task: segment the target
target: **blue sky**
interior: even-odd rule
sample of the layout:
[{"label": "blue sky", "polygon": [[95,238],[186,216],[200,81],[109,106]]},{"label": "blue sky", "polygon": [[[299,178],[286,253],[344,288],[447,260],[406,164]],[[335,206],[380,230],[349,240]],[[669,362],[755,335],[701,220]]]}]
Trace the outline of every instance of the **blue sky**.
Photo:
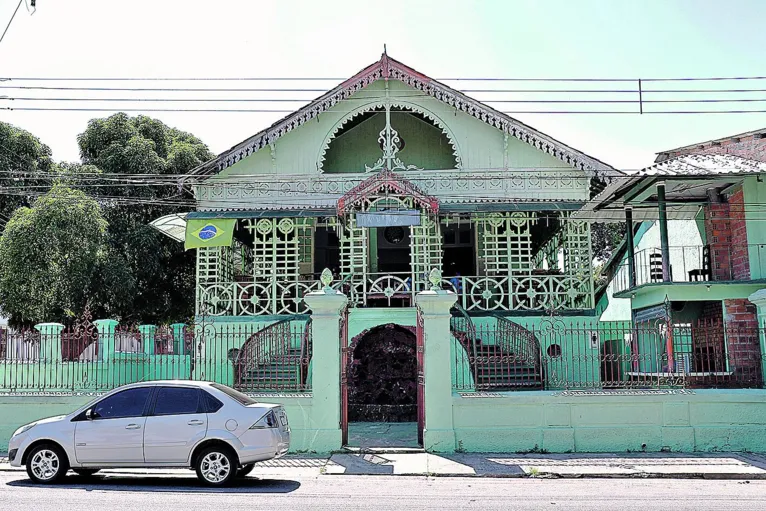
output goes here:
[{"label": "blue sky", "polygon": [[[327,76],[346,77],[379,58],[384,42],[391,56],[433,77],[599,78],[765,76],[766,1],[754,0],[709,1],[705,0],[479,1],[290,1],[230,1],[71,0],[38,2],[37,12],[30,16],[23,5],[0,48],[0,74],[7,76]],[[653,115],[566,115],[518,114],[519,119],[575,147],[622,169],[650,165],[656,151],[766,126],[766,114]],[[216,152],[222,151],[273,122],[284,114],[152,113],[166,123],[196,134]],[[77,160],[76,138],[90,118],[108,114],[0,111],[0,119],[31,131],[52,147],[55,159]],[[0,0],[0,23],[3,27],[16,5],[16,0]],[[737,108],[766,109],[765,102],[741,104]],[[766,89],[766,80],[735,84]],[[333,82],[303,85],[330,88]],[[716,87],[714,83],[696,83],[695,87]],[[766,99],[766,92],[746,97]],[[483,85],[459,83],[460,88]],[[21,94],[2,90],[0,95]]]}]

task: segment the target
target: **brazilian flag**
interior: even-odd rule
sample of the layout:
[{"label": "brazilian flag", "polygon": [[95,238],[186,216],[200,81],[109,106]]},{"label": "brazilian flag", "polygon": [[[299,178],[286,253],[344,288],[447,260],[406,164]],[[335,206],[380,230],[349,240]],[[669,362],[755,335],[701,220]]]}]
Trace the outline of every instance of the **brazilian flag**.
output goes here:
[{"label": "brazilian flag", "polygon": [[236,222],[236,219],[189,219],[186,224],[185,247],[187,250],[193,248],[210,247],[231,246]]}]

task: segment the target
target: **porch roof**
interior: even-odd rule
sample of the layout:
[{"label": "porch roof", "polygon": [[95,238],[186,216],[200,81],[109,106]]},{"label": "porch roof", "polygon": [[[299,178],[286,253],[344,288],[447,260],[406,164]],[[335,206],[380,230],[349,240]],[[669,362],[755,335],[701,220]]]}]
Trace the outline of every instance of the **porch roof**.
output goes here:
[{"label": "porch roof", "polygon": [[657,211],[656,184],[663,181],[666,186],[666,196],[668,219],[694,219],[700,206],[708,201],[707,190],[714,189],[722,190],[737,184],[749,175],[766,173],[766,162],[746,159],[731,155],[701,154],[693,154],[678,157],[647,167],[629,177],[613,180],[599,195],[573,216],[594,221],[613,222],[625,221],[624,209],[627,205],[633,208],[634,221],[657,220]]}]

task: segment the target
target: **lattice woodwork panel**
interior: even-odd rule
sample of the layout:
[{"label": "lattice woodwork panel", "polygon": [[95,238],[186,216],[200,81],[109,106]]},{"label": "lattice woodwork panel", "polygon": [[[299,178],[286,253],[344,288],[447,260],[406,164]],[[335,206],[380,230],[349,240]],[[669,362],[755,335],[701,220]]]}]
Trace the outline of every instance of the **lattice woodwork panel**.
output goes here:
[{"label": "lattice woodwork panel", "polygon": [[532,259],[532,240],[530,228],[535,219],[535,213],[515,212],[511,213],[493,213],[486,216],[481,220],[482,225],[481,232],[482,243],[480,252],[486,274],[496,276],[524,273],[530,272],[533,266]]},{"label": "lattice woodwork panel", "polygon": [[566,220],[564,224],[564,236],[563,240],[564,256],[564,272],[570,275],[589,274],[592,264],[592,260],[590,236],[590,223],[583,221]]},{"label": "lattice woodwork panel", "polygon": [[351,291],[349,299],[357,303],[363,299],[366,279],[368,256],[368,229],[357,227],[355,215],[349,215],[346,219],[345,224],[336,223],[336,231],[339,237],[340,249],[341,276],[345,278],[350,276],[348,281]]},{"label": "lattice woodwork panel", "polygon": [[428,275],[435,268],[441,271],[443,260],[442,237],[439,223],[425,214],[421,214],[421,225],[412,227],[410,235],[411,249],[410,253],[411,257],[411,266],[415,279],[415,290],[427,289]]},{"label": "lattice woodwork panel", "polygon": [[234,264],[232,251],[230,247],[202,247],[197,249],[197,279],[198,283],[203,283],[212,284],[232,281],[234,270]]},{"label": "lattice woodwork panel", "polygon": [[277,218],[271,219],[247,220],[246,228],[253,233],[253,259],[254,281],[259,282],[296,281],[298,276],[299,247],[298,238],[299,228],[304,226],[303,219]]}]

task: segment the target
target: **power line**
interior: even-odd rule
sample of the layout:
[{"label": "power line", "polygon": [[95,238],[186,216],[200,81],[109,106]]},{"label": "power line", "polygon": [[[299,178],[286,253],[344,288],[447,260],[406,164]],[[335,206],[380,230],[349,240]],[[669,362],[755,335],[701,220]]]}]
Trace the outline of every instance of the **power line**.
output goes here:
[{"label": "power line", "polygon": [[[187,113],[293,113],[296,110],[280,109],[232,109],[196,108],[106,108],[64,107],[0,107],[0,110],[11,111],[79,112],[164,112]],[[766,113],[766,109],[728,109],[726,110],[660,110],[656,111],[620,110],[514,110],[499,111],[501,113],[510,115],[529,114],[582,114],[655,115],[713,114],[743,114]],[[394,112],[411,113],[406,109],[390,109]],[[347,110],[338,110],[328,109],[323,112],[344,112]],[[443,113],[454,112],[455,108],[448,110],[437,110]]]},{"label": "power line", "polygon": [[[603,82],[608,83],[635,82],[639,80],[649,82],[683,82],[706,81],[735,81],[766,80],[766,76],[733,76],[729,77],[689,77],[633,78],[592,78],[576,77],[572,78],[544,77],[531,78],[519,77],[457,77],[435,78],[436,80],[445,81],[532,82],[548,82],[559,83],[563,82],[582,83]],[[204,81],[303,81],[343,81],[348,80],[349,76],[343,77],[296,76],[272,77],[158,77],[29,77],[18,76],[16,77],[0,77],[0,81]]]},{"label": "power line", "polygon": [[1,43],[9,29],[20,7],[23,2],[23,0],[19,0],[19,2],[2,34],[0,37],[0,43]]}]

